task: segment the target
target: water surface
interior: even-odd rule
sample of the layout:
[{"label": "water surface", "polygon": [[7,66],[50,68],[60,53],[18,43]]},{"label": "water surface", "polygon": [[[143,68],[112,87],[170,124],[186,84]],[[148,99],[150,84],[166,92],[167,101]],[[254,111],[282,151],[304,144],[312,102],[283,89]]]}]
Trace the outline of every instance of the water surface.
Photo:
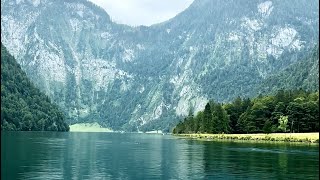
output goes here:
[{"label": "water surface", "polygon": [[281,143],[265,143],[212,142],[183,139],[169,135],[147,134],[96,133],[72,132],[67,133],[52,132],[1,132],[1,179],[122,179],[319,179],[319,146]]}]

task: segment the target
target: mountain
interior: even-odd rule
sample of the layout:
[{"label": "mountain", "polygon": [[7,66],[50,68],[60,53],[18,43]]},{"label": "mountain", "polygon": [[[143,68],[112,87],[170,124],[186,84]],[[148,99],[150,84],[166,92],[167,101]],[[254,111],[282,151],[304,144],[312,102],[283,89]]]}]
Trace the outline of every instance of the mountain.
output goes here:
[{"label": "mountain", "polygon": [[168,131],[176,124],[180,117],[203,109],[209,98],[222,102],[227,102],[238,96],[256,96],[261,90],[257,89],[268,79],[303,59],[319,41],[319,2],[314,0],[275,0],[271,1],[253,0],[195,0],[187,9],[168,21],[148,27],[144,26],[132,27],[114,23],[103,9],[85,0],[18,0],[14,1],[4,0],[1,4],[1,35],[3,43],[14,56],[32,81],[66,112],[70,124],[82,122],[98,122],[102,125],[113,129],[131,131],[159,129]]},{"label": "mountain", "polygon": [[57,106],[51,103],[48,96],[42,93],[30,82],[25,73],[21,70],[20,66],[16,61],[13,56],[11,56],[4,46],[1,43],[1,130],[28,131],[69,131],[69,126],[64,121],[64,116]]},{"label": "mountain", "polygon": [[269,92],[275,92],[280,89],[292,90],[297,89],[302,89],[310,91],[314,91],[319,89],[319,45],[316,45],[312,51],[304,58],[300,61],[294,63],[280,72],[265,79],[261,86],[259,87],[260,93],[265,94]]}]

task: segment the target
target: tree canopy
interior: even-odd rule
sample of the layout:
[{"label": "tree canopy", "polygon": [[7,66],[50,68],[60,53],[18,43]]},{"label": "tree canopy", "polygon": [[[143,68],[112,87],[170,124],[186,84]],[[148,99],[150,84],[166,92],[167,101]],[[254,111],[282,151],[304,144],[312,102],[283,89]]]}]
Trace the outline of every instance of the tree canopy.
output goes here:
[{"label": "tree canopy", "polygon": [[267,96],[260,95],[253,99],[243,99],[239,97],[232,102],[227,104],[215,103],[211,101],[206,105],[204,111],[198,112],[196,116],[189,116],[184,119],[184,121],[179,122],[173,130],[173,133],[256,133],[289,132],[319,132],[319,92],[309,92],[302,90],[287,91],[279,90],[276,94]]}]

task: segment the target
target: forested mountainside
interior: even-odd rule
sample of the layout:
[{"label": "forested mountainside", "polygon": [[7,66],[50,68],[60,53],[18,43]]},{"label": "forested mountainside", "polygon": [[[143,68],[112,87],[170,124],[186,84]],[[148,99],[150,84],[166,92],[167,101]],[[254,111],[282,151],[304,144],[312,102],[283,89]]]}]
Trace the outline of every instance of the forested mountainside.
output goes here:
[{"label": "forested mountainside", "polygon": [[310,91],[315,91],[319,89],[319,45],[316,45],[306,56],[299,61],[291,65],[287,68],[280,72],[265,79],[261,86],[259,88],[262,94],[266,94],[269,92],[275,92],[280,89],[294,90],[295,89],[302,89]]},{"label": "forested mountainside", "polygon": [[238,133],[262,133],[285,132],[294,132],[298,133],[305,132],[319,132],[319,91],[311,93],[301,90],[289,91],[279,90],[275,95],[269,96],[259,96],[253,99],[245,98],[247,99],[236,98],[232,103],[223,104],[211,101],[205,106],[204,110],[199,112],[196,116],[190,115],[182,121],[173,129],[173,133],[181,134],[182,133],[229,133],[233,134]]},{"label": "forested mountainside", "polygon": [[[67,113],[68,123],[87,122],[95,122],[115,130],[133,131],[158,129],[169,131],[178,121],[177,116],[186,116],[190,110],[195,113],[203,109],[210,98],[220,102],[228,102],[238,96],[245,97],[254,97],[265,89],[271,88],[273,78],[306,58],[318,42],[319,34],[319,1],[313,0],[196,0],[184,11],[168,21],[148,27],[144,26],[132,27],[114,23],[103,9],[85,0],[2,0],[1,5],[1,35],[3,43],[14,56],[32,82],[44,92]],[[295,86],[279,84],[273,89]],[[263,86],[264,82],[269,82],[270,86]],[[316,73],[318,78],[318,72],[306,69]],[[309,78],[306,82],[313,81]]]},{"label": "forested mountainside", "polygon": [[65,117],[58,107],[50,101],[49,97],[39,91],[27,77],[25,73],[21,70],[20,66],[1,43],[1,130],[18,131],[69,131],[69,126],[65,121]]}]

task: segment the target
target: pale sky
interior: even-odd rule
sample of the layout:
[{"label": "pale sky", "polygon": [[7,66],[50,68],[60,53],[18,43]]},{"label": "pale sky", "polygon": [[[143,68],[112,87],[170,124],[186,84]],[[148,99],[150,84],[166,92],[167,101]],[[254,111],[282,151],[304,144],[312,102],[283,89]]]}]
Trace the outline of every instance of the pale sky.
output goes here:
[{"label": "pale sky", "polygon": [[89,0],[92,2],[100,6],[105,9],[108,14],[109,14],[113,21],[118,23],[132,25],[132,26],[145,25],[147,26],[165,21],[173,17],[188,7],[194,0]]}]

